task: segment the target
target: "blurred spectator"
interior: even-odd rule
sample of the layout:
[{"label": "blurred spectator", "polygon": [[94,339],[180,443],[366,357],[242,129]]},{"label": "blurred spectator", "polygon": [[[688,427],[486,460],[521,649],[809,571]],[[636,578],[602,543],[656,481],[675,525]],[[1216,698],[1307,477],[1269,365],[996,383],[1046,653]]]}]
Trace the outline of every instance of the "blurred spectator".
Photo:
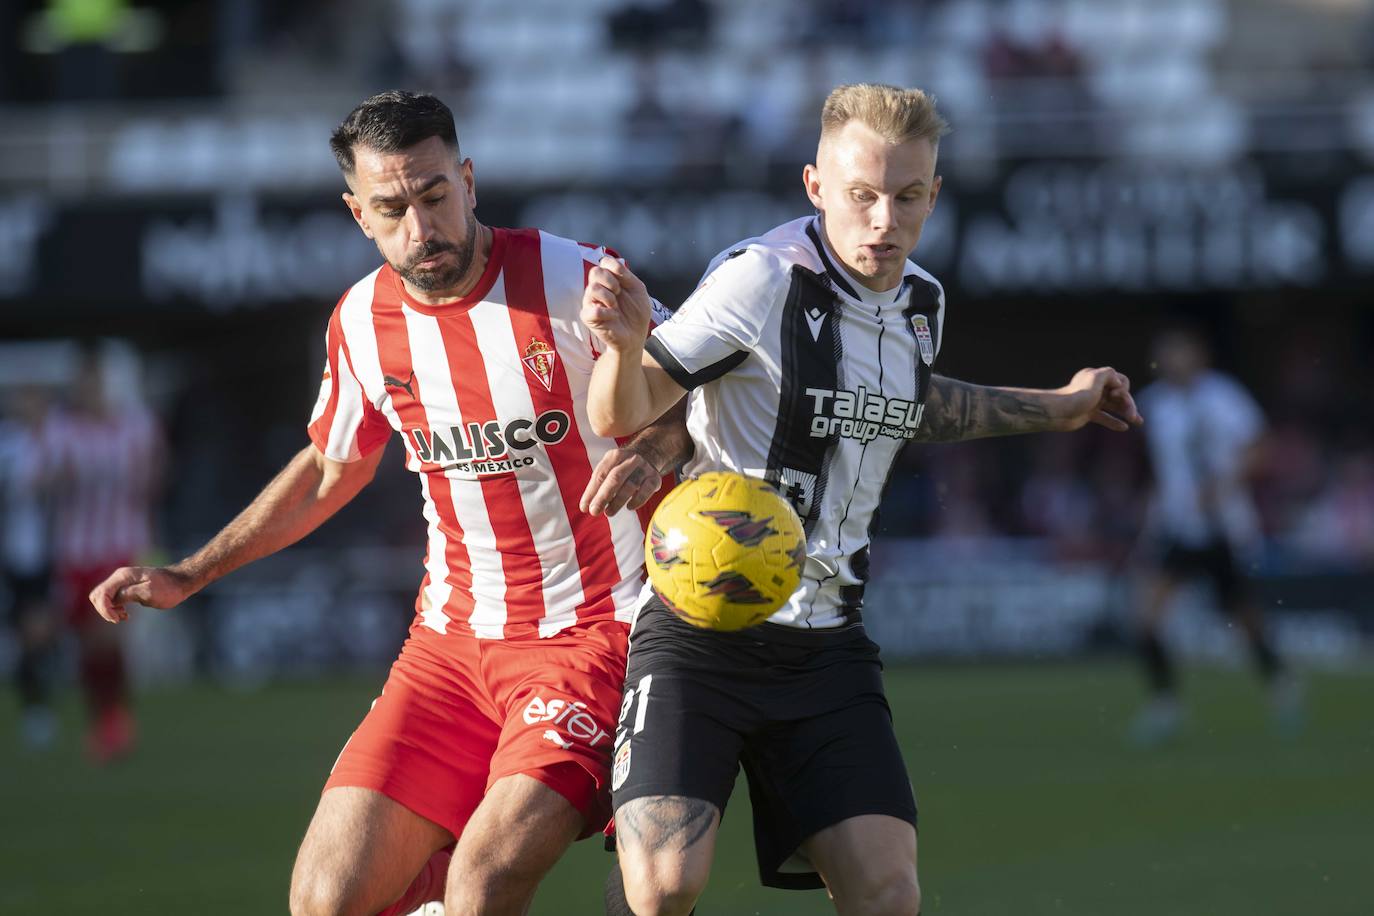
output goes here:
[{"label": "blurred spectator", "polygon": [[1095,554],[1098,538],[1094,524],[1097,506],[1090,481],[1078,473],[1077,444],[1071,437],[1046,437],[1034,454],[1034,468],[1021,487],[1021,509],[1026,529],[1033,535],[1049,538],[1055,547],[1055,555],[1063,559],[1090,557]]},{"label": "blurred spectator", "polygon": [[46,748],[56,737],[56,719],[51,708],[53,648],[56,634],[51,591],[52,568],[48,468],[42,437],[47,409],[46,396],[38,388],[22,388],[13,399],[12,419],[0,421],[0,585],[9,596],[3,619],[13,625],[19,649],[15,675],[20,704],[22,737],[27,747]]},{"label": "blurred spectator", "polygon": [[1350,571],[1374,568],[1374,450],[1367,447],[1338,458],[1329,481],[1298,519],[1291,541],[1296,548],[1335,567]]},{"label": "blurred spectator", "polygon": [[710,34],[714,13],[712,5],[704,0],[641,0],[635,3],[627,4],[608,17],[607,24],[611,38],[615,45],[623,49],[667,48],[688,48],[701,46]]},{"label": "blurred spectator", "polygon": [[147,407],[128,397],[116,397],[110,386],[109,367],[97,349],[85,353],[66,408],[51,417],[43,434],[55,484],[55,566],[68,621],[78,637],[80,656],[79,673],[90,719],[87,751],[101,764],[131,751],[135,737],[125,665],[119,638],[122,629],[105,625],[88,602],[88,592],[118,567],[138,562],[151,546],[151,509],[162,474],[163,448],[159,425]]}]

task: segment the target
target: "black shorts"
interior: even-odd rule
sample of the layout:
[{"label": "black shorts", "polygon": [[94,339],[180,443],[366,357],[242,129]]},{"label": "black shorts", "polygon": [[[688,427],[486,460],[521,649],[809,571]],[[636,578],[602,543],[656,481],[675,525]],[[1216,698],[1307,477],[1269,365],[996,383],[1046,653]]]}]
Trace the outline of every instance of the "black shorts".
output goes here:
[{"label": "black shorts", "polygon": [[749,783],[761,883],[771,887],[809,889],[825,886],[811,864],[797,852],[801,844],[818,831],[854,816],[883,813],[916,824],[917,810],[912,787],[900,753],[882,683],[878,648],[857,625],[837,632],[803,631],[769,624],[733,634],[698,629],[678,619],[655,597],[642,609],[632,633],[612,781],[615,808],[644,796],[671,795],[707,800],[723,812],[742,763]]},{"label": "black shorts", "polygon": [[1168,540],[1160,545],[1160,568],[1164,573],[1180,578],[1203,578],[1211,581],[1216,589],[1219,601],[1229,609],[1245,594],[1244,580],[1229,544],[1223,539],[1216,539],[1200,547],[1186,545],[1178,541]]}]

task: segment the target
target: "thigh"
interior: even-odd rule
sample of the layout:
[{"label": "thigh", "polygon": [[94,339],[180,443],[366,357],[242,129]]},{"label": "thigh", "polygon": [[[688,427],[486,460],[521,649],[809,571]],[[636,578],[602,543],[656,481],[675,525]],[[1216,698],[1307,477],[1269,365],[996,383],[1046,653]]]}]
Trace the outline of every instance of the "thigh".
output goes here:
[{"label": "thigh", "polygon": [[581,835],[602,831],[610,819],[610,761],[625,664],[626,631],[623,624],[610,623],[604,626],[582,627],[543,640],[484,645],[484,679],[503,718],[497,747],[493,755],[487,785],[489,793],[512,776],[527,776],[552,790],[575,809],[581,819]]},{"label": "thigh", "polygon": [[471,639],[454,640],[442,654],[428,643],[411,637],[393,665],[382,692],[342,750],[326,784],[327,789],[353,786],[378,792],[424,818],[441,826],[457,838],[482,800],[501,730],[463,652],[474,649]]},{"label": "thigh", "polygon": [[895,735],[876,660],[833,664],[813,674],[813,687],[829,696],[827,707],[805,718],[774,723],[749,739],[743,756],[754,809],[755,839],[761,880],[765,885],[786,888],[820,888],[821,880],[803,848],[806,841],[825,829],[849,819],[877,814],[915,826],[917,811],[914,794]]},{"label": "thigh", "polygon": [[837,823],[818,832],[803,843],[802,850],[824,880],[839,913],[862,913],[876,901],[898,888],[917,889],[917,836],[914,826],[905,820],[884,815],[861,815]]},{"label": "thigh", "polygon": [[699,799],[723,813],[737,777],[745,735],[757,718],[751,712],[749,686],[732,682],[727,671],[683,664],[675,645],[666,642],[649,651],[631,650],[615,734],[611,787],[617,812],[636,799],[654,796]]},{"label": "thigh", "polygon": [[564,796],[533,776],[517,774],[496,780],[473,815],[458,842],[450,868],[446,898],[453,912],[481,911],[487,907],[468,905],[475,902],[521,899],[527,904],[539,882],[581,832],[585,817]]},{"label": "thigh", "polygon": [[332,909],[342,912],[371,914],[380,910],[399,897],[435,851],[453,842],[453,834],[377,791],[354,787],[339,787],[325,790],[304,838],[293,869],[292,894],[296,907]]}]

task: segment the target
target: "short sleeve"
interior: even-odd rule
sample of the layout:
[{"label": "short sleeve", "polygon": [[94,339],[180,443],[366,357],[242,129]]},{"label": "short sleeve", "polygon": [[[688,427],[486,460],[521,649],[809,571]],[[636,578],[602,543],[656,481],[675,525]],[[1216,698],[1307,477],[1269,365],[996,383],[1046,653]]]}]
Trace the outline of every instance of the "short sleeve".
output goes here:
[{"label": "short sleeve", "polygon": [[329,459],[341,462],[351,462],[361,459],[383,445],[391,434],[391,428],[385,417],[367,398],[351,367],[341,320],[337,308],[330,320],[326,336],[326,362],[319,392],[308,428],[309,436],[318,449]]},{"label": "short sleeve", "polygon": [[729,256],[707,274],[695,292],[673,313],[672,317],[654,330],[646,350],[679,385],[689,390],[721,377],[742,363],[757,345],[788,274],[775,259],[756,249],[744,249]]}]

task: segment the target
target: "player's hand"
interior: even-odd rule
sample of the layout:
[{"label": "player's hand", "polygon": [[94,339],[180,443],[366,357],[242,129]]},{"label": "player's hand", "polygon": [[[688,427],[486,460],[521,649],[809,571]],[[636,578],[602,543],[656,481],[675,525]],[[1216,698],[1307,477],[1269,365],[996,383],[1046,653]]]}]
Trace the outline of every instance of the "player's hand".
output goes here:
[{"label": "player's hand", "polygon": [[646,458],[629,448],[616,448],[607,452],[598,463],[578,504],[582,511],[592,515],[611,515],[623,508],[634,510],[645,504],[659,489],[662,483],[662,476],[656,467]]},{"label": "player's hand", "polygon": [[632,351],[643,346],[648,333],[652,307],[650,298],[643,282],[622,262],[606,255],[588,274],[581,313],[582,321],[600,340],[605,348],[622,352]]},{"label": "player's hand", "polygon": [[89,598],[96,611],[106,620],[112,623],[119,623],[128,619],[126,604],[133,603],[160,609],[168,609],[174,607],[195,591],[186,577],[166,567],[124,567],[117,570],[91,591]]},{"label": "player's hand", "polygon": [[1131,395],[1129,378],[1109,367],[1079,370],[1068,385],[1058,390],[1061,398],[1056,410],[1059,429],[1076,430],[1091,422],[1115,431],[1124,431],[1133,426],[1140,426],[1144,422]]}]

